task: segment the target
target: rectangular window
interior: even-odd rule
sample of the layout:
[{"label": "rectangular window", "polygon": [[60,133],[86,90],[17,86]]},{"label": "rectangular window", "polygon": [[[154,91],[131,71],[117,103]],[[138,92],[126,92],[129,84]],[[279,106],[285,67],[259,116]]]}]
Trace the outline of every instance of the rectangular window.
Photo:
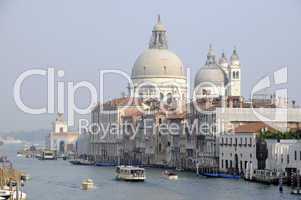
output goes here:
[{"label": "rectangular window", "polygon": [[297,159],[297,151],[293,152],[295,153],[295,162]]},{"label": "rectangular window", "polygon": [[225,160],[226,168],[227,170],[228,168],[228,160]]},{"label": "rectangular window", "polygon": [[221,160],[221,167],[223,170],[224,166],[224,160]]},{"label": "rectangular window", "polygon": [[232,160],[230,160],[230,168],[232,168]]}]

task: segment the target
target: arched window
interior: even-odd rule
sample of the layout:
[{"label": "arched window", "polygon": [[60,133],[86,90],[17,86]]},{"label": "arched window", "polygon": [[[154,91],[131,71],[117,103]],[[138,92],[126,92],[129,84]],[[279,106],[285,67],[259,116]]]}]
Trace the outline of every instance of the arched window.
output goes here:
[{"label": "arched window", "polygon": [[237,71],[236,74],[236,79],[239,79],[239,71]]},{"label": "arched window", "polygon": [[233,80],[234,79],[236,78],[236,74],[234,70],[232,73]]}]

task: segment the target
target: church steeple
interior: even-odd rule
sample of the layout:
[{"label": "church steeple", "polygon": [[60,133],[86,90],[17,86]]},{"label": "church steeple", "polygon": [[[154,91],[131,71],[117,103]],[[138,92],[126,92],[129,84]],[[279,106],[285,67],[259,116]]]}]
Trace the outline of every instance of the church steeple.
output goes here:
[{"label": "church steeple", "polygon": [[149,48],[152,49],[168,49],[168,45],[167,41],[166,30],[164,26],[161,22],[160,14],[159,16],[158,14],[157,21],[157,22],[154,27],[152,32],[152,36],[149,44]]}]

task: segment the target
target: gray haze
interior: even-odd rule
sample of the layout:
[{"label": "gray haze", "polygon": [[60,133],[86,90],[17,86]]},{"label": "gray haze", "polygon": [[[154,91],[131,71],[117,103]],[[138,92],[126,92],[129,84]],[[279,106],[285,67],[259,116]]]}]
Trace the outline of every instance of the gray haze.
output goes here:
[{"label": "gray haze", "polygon": [[[157,14],[161,13],[161,18],[168,31],[169,48],[179,56],[185,65],[191,69],[193,77],[198,69],[204,64],[209,43],[212,43],[216,53],[220,54],[223,49],[229,57],[233,46],[237,46],[242,65],[242,83],[244,96],[248,97],[250,89],[260,77],[284,66],[288,66],[289,72],[289,96],[301,103],[300,85],[298,81],[301,71],[301,0],[264,0],[241,1],[228,0],[220,1],[216,0],[200,1],[153,0],[149,1],[135,0],[131,1],[71,0],[50,0],[46,1],[34,0],[0,0],[0,41],[1,95],[0,106],[1,110],[0,125],[0,131],[19,130],[30,130],[42,128],[50,128],[50,123],[55,115],[40,115],[34,116],[22,113],[16,106],[13,99],[13,85],[19,74],[28,69],[53,67],[65,70],[65,77],[59,81],[74,81],[89,80],[96,84],[98,80],[97,72],[101,69],[121,69],[129,73],[136,58],[147,46],[155,20]],[[47,91],[46,78],[34,77],[27,80],[23,88],[23,98],[26,103],[39,107],[45,105]],[[107,78],[106,98],[118,97],[126,88],[124,81],[119,81],[118,77]],[[82,106],[86,106],[89,99],[87,91],[81,91],[76,103]]]}]

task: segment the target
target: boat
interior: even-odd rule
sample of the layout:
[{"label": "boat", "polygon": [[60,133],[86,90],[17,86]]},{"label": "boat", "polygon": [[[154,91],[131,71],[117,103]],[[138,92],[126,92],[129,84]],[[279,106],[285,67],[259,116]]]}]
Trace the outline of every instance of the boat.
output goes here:
[{"label": "boat", "polygon": [[183,168],[176,168],[176,171],[182,172],[185,171]]},{"label": "boat", "polygon": [[85,190],[89,190],[94,188],[94,183],[92,179],[87,179],[83,181],[82,184],[82,189]]},{"label": "boat", "polygon": [[301,189],[293,189],[291,192],[291,194],[297,195],[301,195]]},{"label": "boat", "polygon": [[131,166],[117,166],[116,169],[116,178],[117,180],[134,181],[144,181],[146,179],[145,174],[145,169],[143,168]]},{"label": "boat", "polygon": [[162,173],[163,176],[170,180],[177,180],[178,178],[178,177],[177,173],[166,170]]},{"label": "boat", "polygon": [[22,173],[20,178],[22,182],[23,181],[27,181],[31,179],[30,175],[25,173]]},{"label": "boat", "polygon": [[217,173],[199,173],[200,175],[210,178],[218,178],[221,176]]},{"label": "boat", "polygon": [[70,160],[69,162],[74,165],[80,165],[89,166],[94,165],[96,164],[92,161],[85,160],[81,159],[76,159],[74,160]]},{"label": "boat", "polygon": [[219,175],[221,178],[232,179],[240,179],[240,176],[239,175],[227,174],[223,173],[219,173]]},{"label": "boat", "polygon": [[57,159],[56,157],[56,153],[54,151],[48,150],[44,150],[43,152],[42,150],[41,157],[38,158],[41,160],[53,160]]},{"label": "boat", "polygon": [[96,162],[95,165],[101,167],[115,167],[117,164],[113,162]]},{"label": "boat", "polygon": [[0,197],[3,199],[9,199],[11,196],[11,192],[8,190],[0,190]]},{"label": "boat", "polygon": [[237,175],[222,173],[199,173],[200,175],[210,178],[219,178],[234,179],[240,179],[240,177],[241,176]]},{"label": "boat", "polygon": [[253,175],[252,178],[253,181],[265,184],[271,184],[278,185],[279,180],[279,176],[280,177],[276,171],[268,170],[255,170]]}]

